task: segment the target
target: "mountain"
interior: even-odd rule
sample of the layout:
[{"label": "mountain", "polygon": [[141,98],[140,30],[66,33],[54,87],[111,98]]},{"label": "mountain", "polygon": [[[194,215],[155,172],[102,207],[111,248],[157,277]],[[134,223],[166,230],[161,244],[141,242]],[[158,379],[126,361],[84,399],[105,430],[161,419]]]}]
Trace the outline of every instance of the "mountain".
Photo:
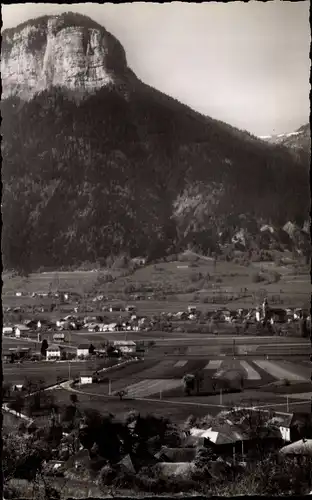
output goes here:
[{"label": "mountain", "polygon": [[[127,65],[125,51],[119,42],[101,26],[85,16],[68,13],[57,16],[47,16],[29,21],[13,29],[3,31],[1,64],[3,92],[1,107],[3,121],[2,126],[3,229],[2,246],[4,267],[33,270],[42,267],[76,266],[86,261],[103,263],[108,256],[125,252],[132,256],[144,255],[152,259],[191,245],[203,251],[219,252],[223,244],[231,243],[238,230],[249,234],[246,245],[262,239],[260,229],[265,223],[281,229],[288,222],[294,223],[300,232],[309,214],[309,163],[305,157],[295,156],[282,145],[269,144],[244,131],[200,114],[174,99],[141,82]],[[286,245],[292,244],[284,230]]]},{"label": "mountain", "polygon": [[289,149],[292,155],[308,165],[310,163],[311,153],[311,139],[310,124],[305,124],[295,131],[288,133],[276,135],[261,137],[266,141],[273,144],[281,145]]},{"label": "mountain", "polygon": [[302,149],[310,154],[311,148],[311,139],[310,126],[309,124],[305,124],[295,131],[288,133],[276,135],[266,136],[260,137],[263,139],[272,144],[278,144],[282,145],[286,147],[297,149]]}]

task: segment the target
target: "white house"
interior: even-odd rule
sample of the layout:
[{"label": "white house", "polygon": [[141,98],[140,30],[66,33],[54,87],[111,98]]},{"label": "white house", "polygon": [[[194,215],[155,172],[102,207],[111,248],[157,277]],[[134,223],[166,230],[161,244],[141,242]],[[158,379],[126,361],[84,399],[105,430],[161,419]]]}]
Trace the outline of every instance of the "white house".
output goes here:
[{"label": "white house", "polygon": [[136,343],[133,341],[120,340],[118,341],[114,341],[113,346],[121,352],[121,353],[126,354],[135,354],[136,350]]},{"label": "white house", "polygon": [[14,328],[10,327],[6,326],[8,327],[3,327],[2,331],[3,333],[3,335],[8,335],[13,333],[13,329]]},{"label": "white house", "polygon": [[136,311],[136,307],[131,305],[127,305],[125,309],[127,312],[132,312]]},{"label": "white house", "polygon": [[14,326],[15,337],[20,338],[22,336],[26,336],[30,329],[25,325],[21,324],[18,324]]},{"label": "white house", "polygon": [[116,331],[118,325],[116,324],[118,323],[112,323],[104,326],[106,326],[106,329],[102,331],[109,331],[111,332]]},{"label": "white house", "polygon": [[46,359],[49,360],[55,359],[60,360],[61,356],[61,350],[59,346],[55,344],[51,344],[48,348],[46,352]]},{"label": "white house", "polygon": [[195,313],[197,309],[196,310],[196,306],[188,306],[188,312],[191,313]]},{"label": "white house", "polygon": [[79,382],[81,385],[86,384],[92,384],[92,375],[81,375],[79,381]]},{"label": "white house", "polygon": [[77,357],[85,357],[89,355],[89,345],[85,344],[80,344],[77,348]]}]

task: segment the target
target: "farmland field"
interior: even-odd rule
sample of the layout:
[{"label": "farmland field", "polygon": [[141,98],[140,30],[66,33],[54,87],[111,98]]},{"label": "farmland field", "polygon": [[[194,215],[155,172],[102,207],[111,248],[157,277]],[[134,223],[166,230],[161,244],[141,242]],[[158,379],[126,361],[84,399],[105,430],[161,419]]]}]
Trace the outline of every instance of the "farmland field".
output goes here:
[{"label": "farmland field", "polygon": [[[262,393],[257,394],[253,391],[246,391],[242,393],[223,394],[221,402],[219,395],[198,397],[194,396],[188,397],[183,396],[171,398],[160,397],[154,398],[130,399],[125,399],[121,401],[116,397],[110,397],[100,392],[96,394],[88,393],[88,389],[82,388],[80,390],[87,393],[77,392],[78,400],[78,405],[82,408],[92,408],[104,413],[109,412],[121,418],[130,411],[134,410],[138,411],[143,415],[148,413],[169,418],[178,423],[185,421],[188,416],[192,415],[200,417],[204,416],[208,414],[215,415],[221,410],[226,408],[230,409],[239,405],[260,407],[264,409],[272,409],[276,411],[287,412],[287,405],[286,398],[272,394]],[[307,400],[294,399],[288,400],[288,411],[310,411],[311,403]],[[52,391],[59,405],[65,405],[69,403],[70,392],[62,389]]]},{"label": "farmland field", "polygon": [[[107,382],[83,387],[89,394],[109,394],[109,389],[114,393],[120,390],[126,390],[128,398],[148,398],[161,393],[164,398],[183,396],[183,386],[182,379],[185,374],[200,371],[203,377],[200,392],[202,394],[212,393],[212,376],[219,370],[232,370],[241,374],[244,379],[244,390],[254,390],[255,397],[261,387],[282,380],[287,380],[289,384],[301,383],[301,390],[296,392],[302,392],[302,386],[307,389],[310,378],[310,370],[306,365],[279,360],[269,361],[268,360],[227,358],[207,360],[209,358],[186,359],[169,358],[158,362],[144,361],[109,372],[110,386]],[[289,392],[294,392],[294,385],[292,385]]]},{"label": "farmland field", "polygon": [[48,361],[38,362],[24,362],[19,364],[13,363],[15,364],[3,363],[3,373],[4,383],[17,384],[23,384],[26,378],[34,381],[43,380],[46,387],[58,383],[58,376],[63,380],[68,380],[69,377],[76,377],[88,370],[94,371],[97,369],[103,368],[107,363],[103,360],[95,360],[97,361],[65,362],[52,362]]}]

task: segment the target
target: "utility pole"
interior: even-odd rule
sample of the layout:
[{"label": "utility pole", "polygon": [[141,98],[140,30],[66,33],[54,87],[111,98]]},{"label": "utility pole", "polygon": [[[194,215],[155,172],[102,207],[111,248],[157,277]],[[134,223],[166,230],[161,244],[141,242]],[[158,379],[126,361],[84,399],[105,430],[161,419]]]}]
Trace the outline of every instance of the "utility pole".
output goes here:
[{"label": "utility pole", "polygon": [[70,382],[70,375],[71,377],[70,370],[70,361],[68,361],[68,379]]},{"label": "utility pole", "polygon": [[220,390],[220,405],[222,405],[222,387]]},{"label": "utility pole", "polygon": [[109,379],[109,382],[108,395],[111,395],[111,379]]},{"label": "utility pole", "polygon": [[287,402],[287,413],[289,413],[289,397],[287,394],[286,398]]}]

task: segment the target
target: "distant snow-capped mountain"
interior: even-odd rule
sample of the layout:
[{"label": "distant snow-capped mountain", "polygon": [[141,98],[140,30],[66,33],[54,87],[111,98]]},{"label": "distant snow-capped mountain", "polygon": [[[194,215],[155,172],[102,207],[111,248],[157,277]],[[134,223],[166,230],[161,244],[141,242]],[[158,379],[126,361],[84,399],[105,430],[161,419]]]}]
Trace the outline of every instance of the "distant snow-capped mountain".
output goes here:
[{"label": "distant snow-capped mountain", "polygon": [[309,124],[305,124],[295,131],[287,133],[275,135],[261,136],[259,138],[267,142],[274,144],[280,144],[290,148],[301,149],[310,154],[311,148],[311,141],[310,126]]}]

